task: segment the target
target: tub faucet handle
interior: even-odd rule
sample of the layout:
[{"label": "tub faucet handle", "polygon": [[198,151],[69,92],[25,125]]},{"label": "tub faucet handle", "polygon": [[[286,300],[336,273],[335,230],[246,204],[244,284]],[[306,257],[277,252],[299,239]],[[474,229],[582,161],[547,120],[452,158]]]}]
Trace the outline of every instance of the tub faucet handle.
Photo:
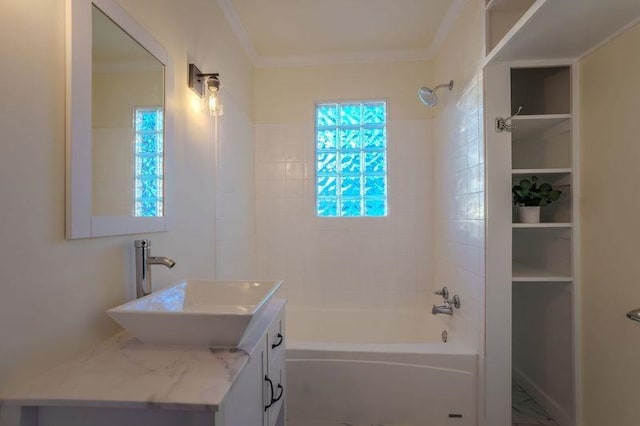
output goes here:
[{"label": "tub faucet handle", "polygon": [[436,295],[442,296],[445,300],[447,300],[449,299],[449,291],[447,287],[445,286],[440,290],[438,290],[433,293]]},{"label": "tub faucet handle", "polygon": [[447,301],[450,305],[457,309],[460,309],[461,305],[460,297],[456,294],[457,295],[454,295],[452,299]]}]

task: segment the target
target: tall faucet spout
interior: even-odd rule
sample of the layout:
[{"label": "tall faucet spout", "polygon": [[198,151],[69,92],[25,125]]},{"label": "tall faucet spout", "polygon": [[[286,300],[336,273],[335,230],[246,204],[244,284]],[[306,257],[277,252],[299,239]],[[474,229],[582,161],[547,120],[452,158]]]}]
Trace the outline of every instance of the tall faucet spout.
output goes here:
[{"label": "tall faucet spout", "polygon": [[173,259],[166,257],[152,256],[148,256],[147,259],[147,264],[150,265],[161,265],[165,266],[169,268],[173,268],[174,267],[176,263]]},{"label": "tall faucet spout", "polygon": [[149,240],[135,240],[134,243],[135,248],[136,278],[136,297],[140,298],[149,294],[152,292],[151,277],[151,265],[162,265],[172,269],[175,266],[176,262],[171,258],[160,256],[151,256],[151,244]]}]

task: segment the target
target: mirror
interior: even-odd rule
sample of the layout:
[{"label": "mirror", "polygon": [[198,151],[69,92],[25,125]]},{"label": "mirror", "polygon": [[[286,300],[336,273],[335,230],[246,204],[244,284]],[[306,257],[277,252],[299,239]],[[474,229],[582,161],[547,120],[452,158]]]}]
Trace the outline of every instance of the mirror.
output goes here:
[{"label": "mirror", "polygon": [[163,165],[164,65],[154,57],[93,4],[92,13],[92,187],[93,194],[92,207],[93,216],[125,216],[150,217],[163,215]]},{"label": "mirror", "polygon": [[164,231],[166,227],[166,159],[171,121],[166,106],[169,77],[168,57],[163,48],[113,0],[67,0],[68,12],[67,92],[67,238],[79,238]]}]

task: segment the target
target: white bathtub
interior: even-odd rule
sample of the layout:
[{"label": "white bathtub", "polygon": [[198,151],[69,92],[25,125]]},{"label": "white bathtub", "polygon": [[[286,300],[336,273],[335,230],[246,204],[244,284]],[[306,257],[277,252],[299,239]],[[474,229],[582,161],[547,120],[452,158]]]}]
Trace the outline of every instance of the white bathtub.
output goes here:
[{"label": "white bathtub", "polygon": [[446,343],[441,342],[442,327],[439,320],[429,313],[355,310],[319,310],[287,308],[287,426],[385,425],[420,426],[476,425],[477,355],[453,339]]}]

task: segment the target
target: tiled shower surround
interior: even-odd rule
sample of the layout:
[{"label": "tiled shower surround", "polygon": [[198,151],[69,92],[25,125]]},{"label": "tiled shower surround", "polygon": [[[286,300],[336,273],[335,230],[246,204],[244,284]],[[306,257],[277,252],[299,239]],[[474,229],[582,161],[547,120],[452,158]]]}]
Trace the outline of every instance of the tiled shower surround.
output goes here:
[{"label": "tiled shower surround", "polygon": [[433,167],[432,162],[431,119],[417,120],[388,120],[388,190],[389,216],[379,218],[320,218],[315,215],[315,146],[313,121],[306,124],[256,124],[256,233],[259,276],[266,278],[285,278],[286,294],[291,305],[330,308],[352,308],[425,309],[431,302],[433,265],[432,214],[435,208],[432,195]]},{"label": "tiled shower surround", "polygon": [[446,100],[435,122],[435,160],[436,192],[435,201],[438,205],[436,221],[435,243],[436,263],[435,280],[461,296],[463,308],[455,312],[457,318],[444,318],[449,329],[482,352],[484,341],[484,228],[485,224],[484,193],[484,160],[482,94],[482,81],[478,74],[465,84],[460,82],[458,97]]}]

